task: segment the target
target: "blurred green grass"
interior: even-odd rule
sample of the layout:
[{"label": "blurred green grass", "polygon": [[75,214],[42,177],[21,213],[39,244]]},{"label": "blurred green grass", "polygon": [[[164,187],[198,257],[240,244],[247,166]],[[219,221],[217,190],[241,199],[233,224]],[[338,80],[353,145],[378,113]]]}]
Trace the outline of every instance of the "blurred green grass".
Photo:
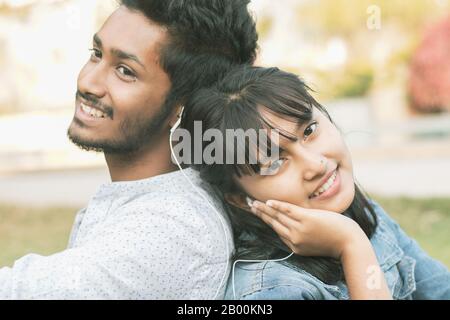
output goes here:
[{"label": "blurred green grass", "polygon": [[[15,260],[27,254],[32,253],[47,255],[63,250],[67,245],[71,228],[77,209],[73,208],[53,208],[41,209],[25,208],[0,205],[0,267],[12,265]],[[450,198],[423,199],[374,197],[383,207],[403,228],[409,235],[418,241],[421,246],[428,254],[444,263],[450,268]]]},{"label": "blurred green grass", "polygon": [[44,255],[49,255],[60,251],[66,248],[74,219],[78,209],[74,208],[36,208],[16,207],[4,205],[0,205],[0,267],[7,266],[12,266],[13,262],[19,258],[27,254],[34,253]]}]

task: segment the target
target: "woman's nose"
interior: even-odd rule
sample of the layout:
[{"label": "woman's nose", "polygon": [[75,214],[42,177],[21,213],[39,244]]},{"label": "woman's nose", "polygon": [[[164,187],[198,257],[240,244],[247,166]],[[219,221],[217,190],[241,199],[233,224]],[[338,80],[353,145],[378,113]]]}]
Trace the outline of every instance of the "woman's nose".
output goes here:
[{"label": "woman's nose", "polygon": [[317,177],[321,177],[327,173],[328,159],[321,154],[309,151],[302,151],[299,160],[299,165],[303,179],[309,181],[316,179]]}]

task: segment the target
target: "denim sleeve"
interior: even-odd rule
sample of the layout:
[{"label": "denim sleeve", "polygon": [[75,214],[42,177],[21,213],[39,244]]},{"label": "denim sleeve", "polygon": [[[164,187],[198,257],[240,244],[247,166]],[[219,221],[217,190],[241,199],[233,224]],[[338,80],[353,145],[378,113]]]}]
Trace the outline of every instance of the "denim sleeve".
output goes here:
[{"label": "denim sleeve", "polygon": [[406,255],[414,258],[416,261],[414,276],[415,274],[416,290],[413,294],[413,299],[435,300],[442,299],[450,299],[450,272],[442,263],[432,258],[419,246],[417,242],[408,236],[402,229],[379,205],[375,203],[375,208],[379,217],[385,221],[394,233],[399,245]]}]

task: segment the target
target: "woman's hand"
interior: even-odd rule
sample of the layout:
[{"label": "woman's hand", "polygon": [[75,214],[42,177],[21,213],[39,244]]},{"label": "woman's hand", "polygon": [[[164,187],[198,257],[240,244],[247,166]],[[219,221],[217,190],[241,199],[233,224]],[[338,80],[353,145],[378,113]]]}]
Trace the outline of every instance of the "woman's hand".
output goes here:
[{"label": "woman's hand", "polygon": [[365,234],[356,222],[349,218],[341,214],[328,211],[312,209],[306,209],[289,203],[270,200],[267,204],[257,201],[253,202],[252,212],[273,228],[283,241],[291,250],[297,254],[305,256],[326,256],[341,259],[347,251],[350,251],[359,240],[366,243],[368,239]]},{"label": "woman's hand", "polygon": [[368,238],[356,222],[344,215],[328,211],[302,208],[288,203],[276,201],[268,201],[267,204],[255,201],[251,211],[272,227],[291,250],[297,254],[305,256],[323,256],[332,257],[340,260],[343,267],[346,281],[351,299],[362,299],[366,300],[381,299],[392,299],[392,297],[372,246]]}]

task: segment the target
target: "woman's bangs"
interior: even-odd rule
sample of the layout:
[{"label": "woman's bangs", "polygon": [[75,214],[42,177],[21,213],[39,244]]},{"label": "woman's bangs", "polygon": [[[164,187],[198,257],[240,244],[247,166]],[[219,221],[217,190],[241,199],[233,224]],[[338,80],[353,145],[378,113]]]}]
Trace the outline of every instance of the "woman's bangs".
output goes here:
[{"label": "woman's bangs", "polygon": [[[259,174],[262,166],[272,160],[284,151],[280,144],[280,137],[292,141],[297,141],[298,135],[272,123],[269,119],[263,115],[263,110],[283,119],[302,125],[312,119],[312,107],[305,107],[303,103],[293,107],[281,102],[275,103],[266,103],[261,107],[253,107],[262,104],[256,103],[245,103],[241,100],[234,107],[230,106],[230,113],[225,124],[226,128],[234,130],[235,133],[240,132],[243,136],[235,134],[232,141],[228,141],[229,137],[226,138],[225,149],[225,154],[229,160],[229,154],[233,155],[233,173],[239,176]],[[275,131],[278,136],[274,141],[272,131]]]}]

